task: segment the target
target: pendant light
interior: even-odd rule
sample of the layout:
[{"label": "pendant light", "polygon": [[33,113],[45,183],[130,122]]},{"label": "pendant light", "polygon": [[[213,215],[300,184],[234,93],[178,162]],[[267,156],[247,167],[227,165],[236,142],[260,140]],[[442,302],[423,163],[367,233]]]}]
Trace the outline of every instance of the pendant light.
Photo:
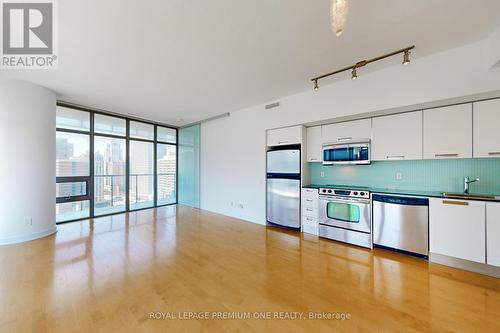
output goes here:
[{"label": "pendant light", "polygon": [[348,10],[348,4],[347,0],[331,0],[330,15],[332,31],[338,36],[342,34],[345,23],[346,23]]}]

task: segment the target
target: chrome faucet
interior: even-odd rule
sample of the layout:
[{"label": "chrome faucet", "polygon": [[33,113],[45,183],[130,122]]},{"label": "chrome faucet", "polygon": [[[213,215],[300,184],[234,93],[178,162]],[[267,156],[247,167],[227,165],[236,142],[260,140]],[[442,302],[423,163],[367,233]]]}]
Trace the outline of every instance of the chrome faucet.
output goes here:
[{"label": "chrome faucet", "polygon": [[473,179],[475,180],[470,180],[470,178],[468,177],[464,177],[464,194],[469,194],[469,184],[475,182],[479,182],[480,180],[479,178]]}]

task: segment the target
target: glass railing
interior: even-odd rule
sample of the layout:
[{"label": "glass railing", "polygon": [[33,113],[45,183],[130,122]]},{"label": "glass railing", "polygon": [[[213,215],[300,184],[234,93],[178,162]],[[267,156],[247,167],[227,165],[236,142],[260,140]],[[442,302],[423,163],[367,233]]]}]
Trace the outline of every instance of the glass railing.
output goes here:
[{"label": "glass railing", "polygon": [[[126,203],[127,199],[126,186],[127,175],[123,174],[116,175],[96,175],[94,178],[94,215],[98,216],[122,212],[126,211]],[[131,210],[153,207],[155,204],[154,199],[154,180],[155,174],[130,174],[129,183],[129,202]],[[157,198],[157,205],[164,205],[176,203],[176,172],[158,173]],[[73,219],[81,216],[85,217],[88,216],[88,201],[84,209],[77,209],[76,205],[80,205],[80,202],[63,204],[58,204],[58,222],[69,218]]]},{"label": "glass railing", "polygon": [[123,173],[118,175],[96,175],[94,178],[94,215],[102,215],[126,211],[126,177]]},{"label": "glass railing", "polygon": [[[113,212],[124,211],[126,203],[126,191],[125,189],[126,175],[121,174],[117,175],[101,175],[95,176],[94,184],[95,192],[94,194],[96,215],[100,215]],[[129,196],[130,210],[150,207],[154,206],[154,174],[146,173],[138,173],[129,175]],[[175,203],[176,197],[176,173],[158,173],[158,205]]]}]

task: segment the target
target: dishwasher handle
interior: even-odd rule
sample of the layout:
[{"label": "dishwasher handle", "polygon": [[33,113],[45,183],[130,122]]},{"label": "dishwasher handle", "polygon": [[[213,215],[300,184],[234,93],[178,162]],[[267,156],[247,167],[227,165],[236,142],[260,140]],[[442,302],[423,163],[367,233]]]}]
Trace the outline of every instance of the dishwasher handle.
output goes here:
[{"label": "dishwasher handle", "polygon": [[403,205],[418,206],[428,206],[429,204],[429,200],[428,198],[416,197],[410,197],[394,196],[374,194],[372,196],[373,201],[381,202],[386,203]]}]

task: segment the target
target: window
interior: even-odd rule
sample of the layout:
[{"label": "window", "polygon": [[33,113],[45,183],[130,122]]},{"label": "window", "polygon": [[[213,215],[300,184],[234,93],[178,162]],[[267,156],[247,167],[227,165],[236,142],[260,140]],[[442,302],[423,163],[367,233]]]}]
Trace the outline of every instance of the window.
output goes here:
[{"label": "window", "polygon": [[57,105],[56,120],[56,127],[60,129],[76,130],[81,131],[90,131],[90,113],[74,109],[58,106]]},{"label": "window", "polygon": [[131,138],[135,138],[149,140],[153,140],[154,138],[154,126],[149,124],[139,122],[131,121],[130,124],[130,136]]},{"label": "window", "polygon": [[94,141],[94,216],[126,211],[126,140],[108,137],[95,136]]},{"label": "window", "polygon": [[90,136],[87,134],[83,134],[64,132],[56,132],[56,177],[83,176],[90,176],[90,148]]},{"label": "window", "polygon": [[94,114],[94,132],[96,133],[121,136],[126,136],[126,120],[120,118],[99,114]]},{"label": "window", "polygon": [[177,130],[167,127],[87,110],[58,105],[56,119],[56,221],[59,223],[133,210],[177,203]]},{"label": "window", "polygon": [[177,140],[176,135],[176,130],[174,129],[157,126],[157,141],[162,142],[169,143],[173,143],[175,144]]},{"label": "window", "polygon": [[158,144],[157,145],[157,205],[162,205],[171,204],[176,202],[176,167],[177,163],[176,154],[176,145]]},{"label": "window", "polygon": [[56,205],[56,223],[75,220],[82,219],[90,217],[90,203],[87,199],[87,201],[80,201],[74,202],[60,203]]},{"label": "window", "polygon": [[90,128],[91,124],[90,120],[91,114],[90,112],[64,107],[58,106],[56,112],[56,222],[61,222],[90,217],[90,194],[88,188],[90,181]]},{"label": "window", "polygon": [[87,183],[85,182],[69,182],[65,183],[57,183],[56,186],[56,198],[64,198],[76,196],[83,196],[87,195]]},{"label": "window", "polygon": [[129,184],[130,188],[129,192],[130,208],[132,210],[150,207],[154,206],[154,172],[153,168],[154,154],[154,146],[152,142],[134,141],[130,140],[130,165]]}]

